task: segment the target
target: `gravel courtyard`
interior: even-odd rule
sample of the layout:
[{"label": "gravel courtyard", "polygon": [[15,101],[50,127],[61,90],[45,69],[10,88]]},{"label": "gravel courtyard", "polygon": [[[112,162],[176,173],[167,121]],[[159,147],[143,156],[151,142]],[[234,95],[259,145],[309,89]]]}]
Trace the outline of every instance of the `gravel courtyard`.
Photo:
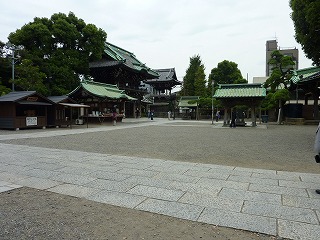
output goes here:
[{"label": "gravel courtyard", "polygon": [[[205,163],[254,168],[301,172],[316,173],[320,173],[320,166],[315,165],[313,148],[316,126],[282,125],[269,124],[267,128],[263,127],[254,128],[248,127],[239,127],[232,129],[212,126],[209,121],[188,121],[182,122],[168,121],[167,123],[159,125],[116,129],[114,131],[79,134],[52,137],[48,138],[39,138],[1,141],[6,143],[73,150],[120,155],[129,156],[146,157],[180,161]],[[27,130],[30,131],[43,131],[41,130]],[[128,124],[124,122],[118,125]],[[19,133],[23,133],[22,129]]]}]

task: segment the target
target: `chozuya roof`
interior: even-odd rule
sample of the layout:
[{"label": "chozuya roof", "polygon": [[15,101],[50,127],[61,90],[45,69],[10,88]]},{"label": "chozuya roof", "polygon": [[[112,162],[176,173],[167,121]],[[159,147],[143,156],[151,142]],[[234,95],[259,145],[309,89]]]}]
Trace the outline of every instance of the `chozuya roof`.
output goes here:
[{"label": "chozuya roof", "polygon": [[220,84],[213,97],[218,98],[251,98],[253,97],[258,98],[262,98],[266,96],[266,89],[261,85],[263,84]]},{"label": "chozuya roof", "polygon": [[181,82],[178,81],[177,78],[175,70],[175,68],[169,68],[165,69],[155,69],[153,70],[159,74],[159,78],[151,79],[145,81],[146,83],[151,84],[155,82],[172,82],[176,85],[181,85]]},{"label": "chozuya roof", "polygon": [[296,84],[301,82],[305,82],[311,80],[313,80],[317,75],[319,76],[320,71],[320,67],[309,67],[311,68],[307,68],[296,70],[293,71],[293,75],[290,80],[292,83]]},{"label": "chozuya roof", "polygon": [[142,72],[147,75],[150,77],[148,78],[154,78],[158,77],[158,73],[148,67],[144,64],[138,60],[134,54],[126,50],[116,46],[110,43],[106,42],[104,51],[107,56],[108,56],[113,60],[102,60],[95,62],[89,63],[89,67],[92,68],[107,67],[119,65],[122,65],[133,70],[138,72]]},{"label": "chozuya roof", "polygon": [[67,95],[71,97],[75,94],[80,90],[84,90],[85,91],[89,94],[95,96],[99,98],[116,99],[136,100],[138,100],[134,98],[129,96],[130,95],[125,94],[124,90],[120,90],[116,85],[108,84],[97,82],[90,80],[83,80],[77,88],[68,94]]},{"label": "chozuya roof", "polygon": [[198,105],[199,96],[182,96],[179,101],[178,107],[197,107]]}]

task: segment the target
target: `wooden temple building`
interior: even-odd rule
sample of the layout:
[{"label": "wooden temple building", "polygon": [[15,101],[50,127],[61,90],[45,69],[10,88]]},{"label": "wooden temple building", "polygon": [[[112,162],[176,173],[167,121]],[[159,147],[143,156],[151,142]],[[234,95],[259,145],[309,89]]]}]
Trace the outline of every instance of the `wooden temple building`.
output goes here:
[{"label": "wooden temple building", "polygon": [[84,80],[80,82],[78,87],[68,94],[68,97],[72,99],[75,102],[83,104],[90,106],[90,110],[87,114],[83,111],[78,114],[77,118],[81,123],[87,119],[91,122],[101,123],[105,121],[112,121],[112,117],[113,111],[117,111],[117,121],[121,121],[127,112],[126,103],[138,100],[126,94],[124,90],[121,90],[115,85],[97,82],[90,80]]},{"label": "wooden temple building", "polygon": [[147,99],[148,105],[149,110],[153,110],[156,116],[162,117],[166,117],[169,110],[171,112],[174,119],[176,111],[177,98],[175,93],[172,93],[172,89],[177,86],[182,84],[177,79],[176,73],[174,68],[169,68],[167,69],[155,69],[154,71],[158,74],[159,78],[149,79],[144,81],[144,86],[149,93],[145,95],[145,99]]},{"label": "wooden temple building", "polygon": [[313,123],[318,123],[320,120],[319,108],[320,84],[320,67],[312,67],[308,68],[300,69],[294,71],[291,79],[290,80],[291,85],[290,88],[294,99],[289,101],[286,105],[286,122],[294,123],[293,122],[304,124]]},{"label": "wooden temple building", "polygon": [[251,126],[257,126],[256,121],[257,111],[260,106],[262,101],[266,96],[266,89],[260,84],[220,84],[213,97],[220,100],[225,109],[224,110],[224,126],[229,126],[231,119],[234,118],[238,121],[235,124],[245,126],[245,124],[240,116],[235,116],[235,114],[238,114],[235,108],[236,105],[245,105],[251,108],[251,122],[252,122]]},{"label": "wooden temple building", "polygon": [[144,95],[147,94],[146,89],[142,88],[141,85],[142,82],[149,79],[154,79],[159,77],[158,73],[148,67],[136,58],[136,56],[131,52],[107,42],[105,46],[103,57],[101,60],[89,63],[90,75],[95,79],[93,80],[97,82],[115,85],[120,89],[125,91],[126,94],[136,99],[136,101],[125,102],[126,106],[125,105],[126,112],[126,116],[131,117],[135,116],[135,112],[137,107],[141,113],[141,106]]}]

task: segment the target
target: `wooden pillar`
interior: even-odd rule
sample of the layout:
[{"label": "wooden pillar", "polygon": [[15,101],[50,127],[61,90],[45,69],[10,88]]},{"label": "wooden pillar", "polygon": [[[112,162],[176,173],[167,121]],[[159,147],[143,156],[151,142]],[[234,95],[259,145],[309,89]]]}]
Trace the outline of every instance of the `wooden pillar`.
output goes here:
[{"label": "wooden pillar", "polygon": [[256,111],[255,106],[252,106],[251,111],[251,113],[252,117],[251,115],[252,121],[252,127],[256,127],[257,126],[256,121]]},{"label": "wooden pillar", "polygon": [[313,112],[314,120],[318,120],[319,118],[319,109],[318,105],[319,99],[319,94],[317,90],[313,92],[314,105]]},{"label": "wooden pillar", "polygon": [[136,118],[137,117],[136,114],[136,101],[134,101],[133,108],[133,117]]},{"label": "wooden pillar", "polygon": [[229,114],[229,108],[225,108],[224,111],[224,121],[223,126],[228,126],[229,124],[230,119]]}]

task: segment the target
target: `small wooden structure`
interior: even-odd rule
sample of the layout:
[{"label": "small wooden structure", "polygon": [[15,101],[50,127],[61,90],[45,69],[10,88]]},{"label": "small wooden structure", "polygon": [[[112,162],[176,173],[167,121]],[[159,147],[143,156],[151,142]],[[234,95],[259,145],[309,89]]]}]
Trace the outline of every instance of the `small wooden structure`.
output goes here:
[{"label": "small wooden structure", "polygon": [[199,98],[201,97],[197,96],[182,96],[180,99],[178,104],[179,110],[182,115],[182,119],[191,120],[189,119],[194,119],[198,120],[198,114]]},{"label": "small wooden structure", "polygon": [[48,112],[48,108],[54,104],[52,101],[34,91],[18,91],[16,92],[11,92],[8,94],[0,97],[0,129],[14,129],[18,130],[21,128],[45,128],[47,125]]},{"label": "small wooden structure", "polygon": [[256,112],[257,108],[261,105],[261,101],[266,97],[266,89],[260,84],[220,84],[213,97],[220,100],[222,104],[225,108],[224,113],[224,126],[229,126],[230,119],[236,117],[231,115],[234,114],[233,108],[237,105],[245,105],[251,108],[251,113],[252,125],[250,126],[256,127]]},{"label": "small wooden structure", "polygon": [[[66,125],[67,126],[72,126],[72,124],[75,124],[79,125],[83,124],[83,120],[78,118],[81,115],[86,115],[89,113],[84,110],[90,108],[90,106],[81,104],[78,104],[73,100],[69,97],[65,95],[62,96],[49,96],[48,99],[55,103],[51,106],[48,109],[48,126],[54,126],[58,127]],[[74,112],[73,109],[78,109],[77,113]],[[76,113],[76,117],[72,116]]]}]

